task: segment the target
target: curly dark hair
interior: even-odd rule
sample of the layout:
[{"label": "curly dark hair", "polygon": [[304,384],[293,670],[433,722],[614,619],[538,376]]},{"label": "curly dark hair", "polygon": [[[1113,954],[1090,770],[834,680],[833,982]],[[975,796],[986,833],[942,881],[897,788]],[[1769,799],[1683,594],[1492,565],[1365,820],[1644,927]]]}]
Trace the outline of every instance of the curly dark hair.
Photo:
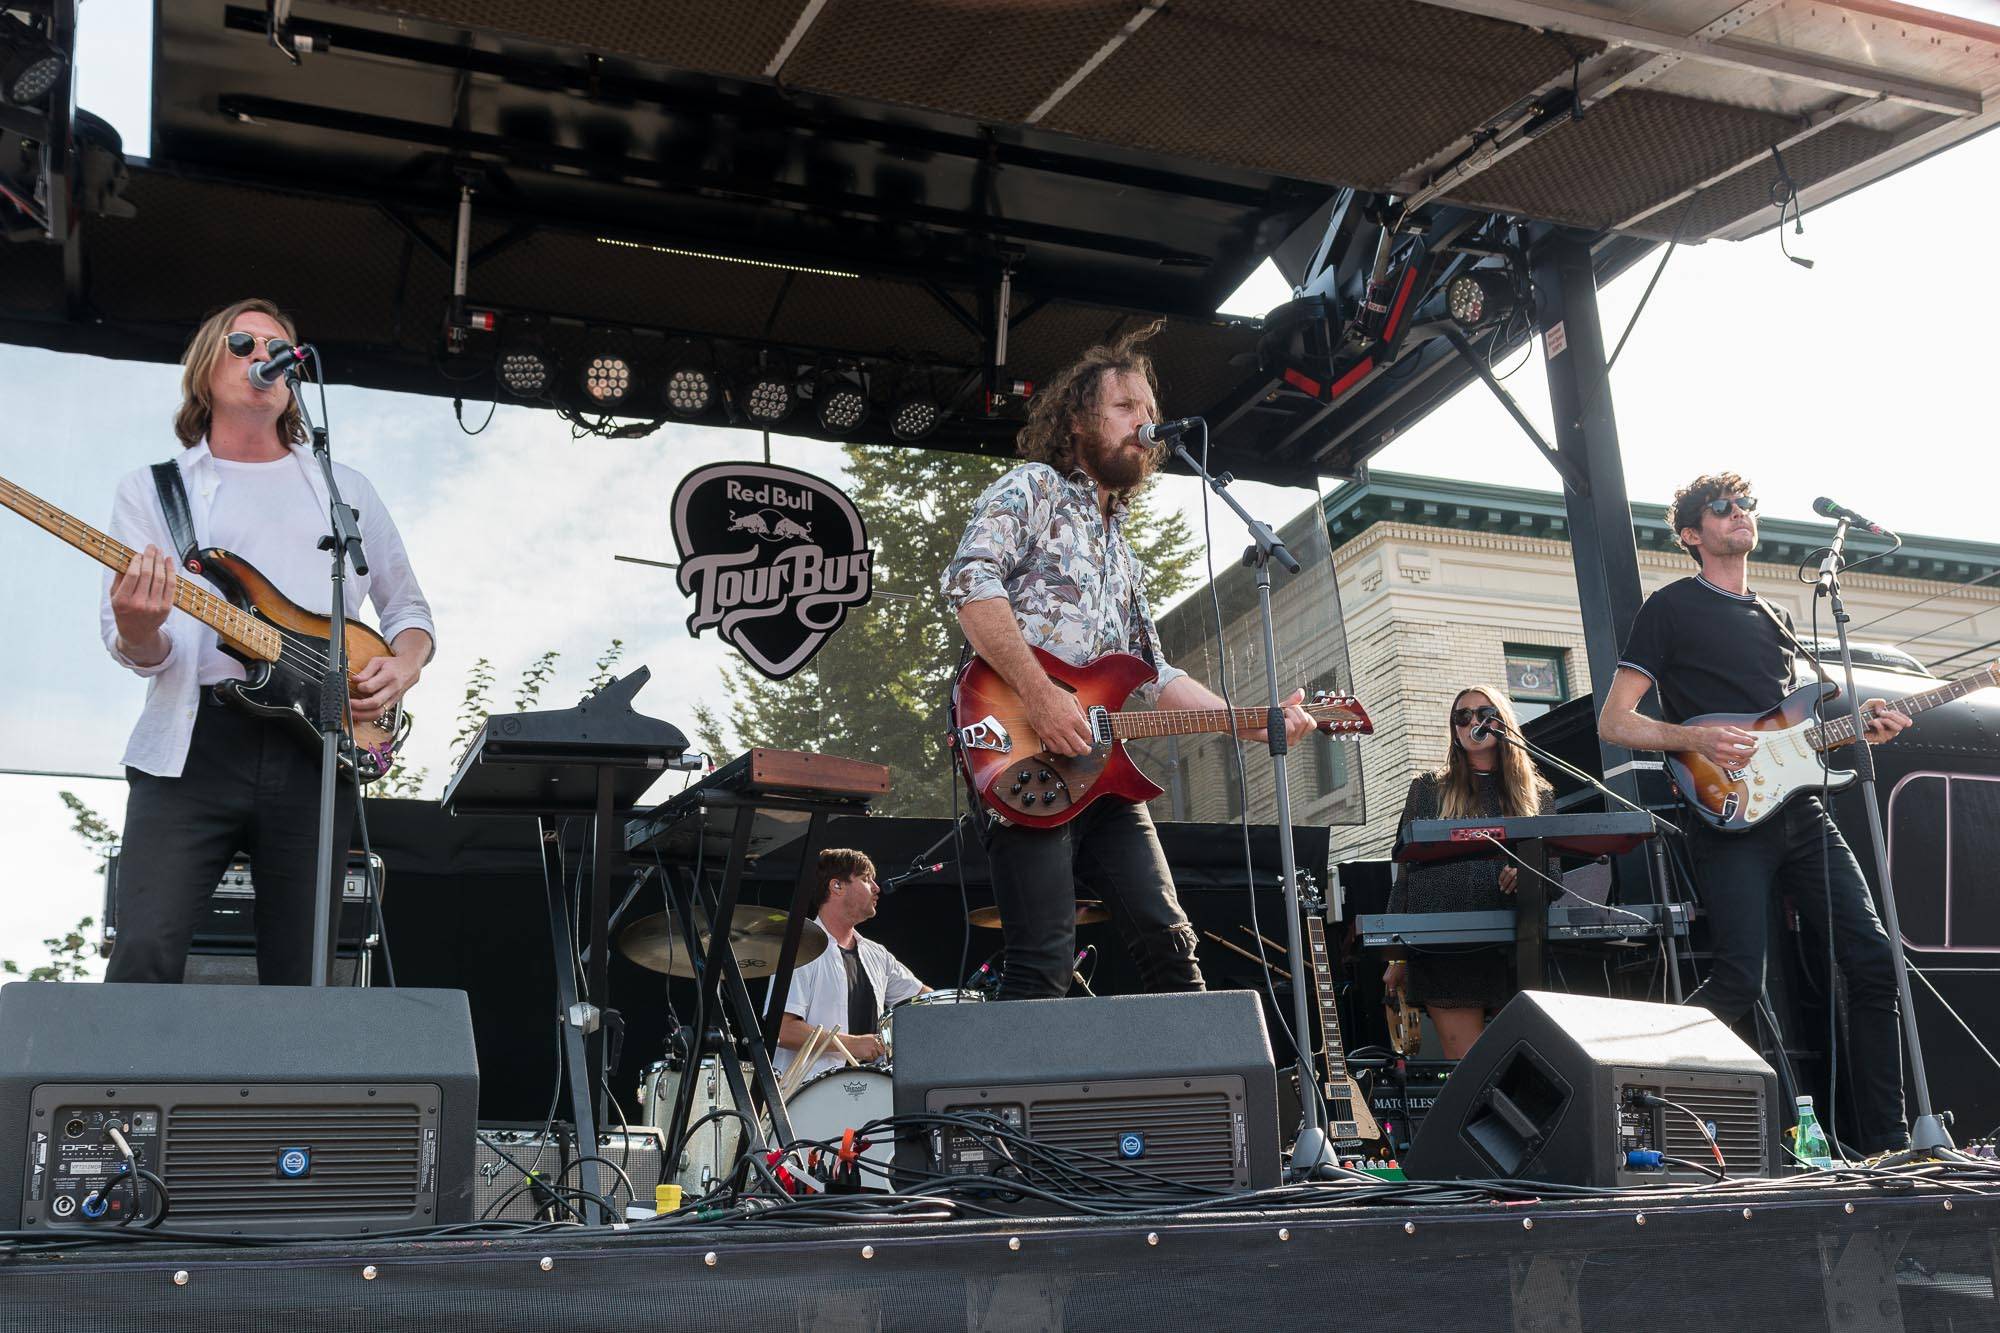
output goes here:
[{"label": "curly dark hair", "polygon": [[[1151,360],[1140,347],[1166,324],[1163,318],[1122,335],[1116,341],[1087,348],[1076,361],[1039,387],[1031,403],[1029,418],[1017,435],[1017,453],[1026,460],[1048,464],[1066,477],[1077,468],[1076,438],[1098,411],[1106,374],[1139,374],[1157,397],[1158,384]],[[1167,456],[1164,445],[1153,450],[1146,471],[1149,476]]]},{"label": "curly dark hair", "polygon": [[858,850],[839,848],[830,848],[820,851],[816,864],[817,887],[811,906],[812,916],[817,916],[829,898],[833,880],[847,878],[857,874],[871,875],[875,874],[875,866],[870,858]]},{"label": "curly dark hair", "polygon": [[1701,558],[1698,552],[1687,545],[1680,535],[1685,528],[1701,529],[1701,509],[1711,501],[1725,497],[1749,497],[1752,493],[1751,484],[1734,471],[1699,476],[1676,492],[1664,515],[1683,550],[1700,566]]}]

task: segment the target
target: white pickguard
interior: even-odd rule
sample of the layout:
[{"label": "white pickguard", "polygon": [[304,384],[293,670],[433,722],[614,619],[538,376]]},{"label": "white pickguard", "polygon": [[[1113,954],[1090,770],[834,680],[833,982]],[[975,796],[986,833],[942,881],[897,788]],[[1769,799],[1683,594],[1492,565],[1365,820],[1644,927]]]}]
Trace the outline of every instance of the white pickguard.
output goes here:
[{"label": "white pickguard", "polygon": [[1838,791],[1854,780],[1852,771],[1835,770],[1829,773],[1822,768],[1820,753],[1813,749],[1806,736],[1820,724],[1810,720],[1783,730],[1758,733],[1759,745],[1751,761],[1741,769],[1725,770],[1725,774],[1740,785],[1741,809],[1733,812],[1725,809],[1724,818],[1739,816],[1747,823],[1755,824],[1781,807],[1792,795],[1805,788],[1818,788],[1825,784]]}]

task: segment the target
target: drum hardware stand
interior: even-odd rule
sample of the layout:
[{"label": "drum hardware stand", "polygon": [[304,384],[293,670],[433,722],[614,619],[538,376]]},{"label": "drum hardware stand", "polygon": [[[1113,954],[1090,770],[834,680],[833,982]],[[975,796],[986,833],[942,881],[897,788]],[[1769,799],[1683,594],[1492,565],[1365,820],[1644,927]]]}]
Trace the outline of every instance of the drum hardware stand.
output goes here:
[{"label": "drum hardware stand", "polygon": [[1957,1154],[1947,1126],[1948,1116],[1940,1116],[1933,1108],[1908,975],[1908,966],[1886,851],[1886,841],[1877,794],[1875,766],[1861,716],[1861,700],[1856,688],[1848,631],[1849,617],[1843,605],[1839,577],[1850,518],[1838,516],[1836,528],[1819,569],[1815,596],[1828,596],[1840,648],[1848,720],[1853,728],[1856,771],[1866,817],[1887,932],[1891,942],[1905,1046],[1913,1079],[1917,1116],[1911,1125],[1911,1147],[1878,1165],[1891,1166],[1941,1153]]},{"label": "drum hardware stand", "polygon": [[[1241,564],[1254,569],[1261,625],[1268,704],[1267,745],[1272,760],[1286,917],[1288,966],[1296,979],[1307,975],[1301,939],[1301,907],[1286,763],[1288,745],[1276,665],[1270,564],[1275,560],[1291,574],[1300,573],[1301,565],[1269,526],[1253,518],[1227,489],[1233,477],[1213,475],[1177,440],[1173,450],[1185,466],[1227,504],[1248,529],[1252,544],[1245,550]],[[1311,1179],[1321,1172],[1339,1169],[1338,1157],[1323,1122],[1319,1091],[1322,1086],[1311,1049],[1310,1018],[1304,986],[1295,982],[1292,989],[1294,1045],[1302,1088],[1302,1124],[1290,1158],[1289,1173],[1293,1180]],[[1205,444],[1207,424],[1200,423]]]},{"label": "drum hardware stand", "polygon": [[[747,1107],[745,1133],[749,1151],[763,1152],[766,1145],[757,1124],[757,1109],[768,1109],[776,1146],[789,1151],[795,1139],[769,1059],[782,1021],[800,941],[816,884],[817,858],[826,841],[826,819],[831,814],[851,812],[849,807],[810,799],[718,791],[706,797],[697,818],[706,821],[713,817],[729,831],[729,849],[719,889],[708,909],[709,939],[702,945],[694,909],[704,896],[692,867],[685,867],[685,909],[679,912],[691,959],[700,959],[691,1032],[707,1035],[712,1026],[718,1030],[720,1063],[739,1107]],[[729,926],[738,903],[757,812],[764,808],[807,814],[787,926],[764,1015],[759,1017],[731,945]],[[666,1140],[663,1161],[677,1162],[683,1150],[698,1080],[683,1076],[664,1131]],[[754,1089],[744,1081],[739,1056],[745,1054],[753,1064]],[[689,1069],[697,1068],[702,1053],[691,1051]]]}]

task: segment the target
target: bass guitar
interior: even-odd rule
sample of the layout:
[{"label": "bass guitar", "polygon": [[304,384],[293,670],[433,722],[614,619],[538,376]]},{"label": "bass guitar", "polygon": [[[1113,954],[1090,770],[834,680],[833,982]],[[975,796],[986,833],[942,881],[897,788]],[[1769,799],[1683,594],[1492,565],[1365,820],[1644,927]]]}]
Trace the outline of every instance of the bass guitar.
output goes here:
[{"label": "bass guitar", "polygon": [[[985,660],[974,657],[959,675],[951,696],[953,728],[950,738],[970,785],[984,803],[1012,823],[1035,828],[1060,827],[1101,797],[1116,796],[1142,803],[1163,793],[1126,754],[1123,742],[1129,738],[1210,733],[1244,733],[1266,724],[1267,709],[1118,711],[1134,691],[1155,677],[1155,669],[1134,654],[1112,653],[1074,667],[1042,649],[1030,648],[1051,681],[1074,695],[1086,714],[1094,744],[1089,754],[1072,757],[1048,752],[1027,722],[1027,709],[1016,691]],[[1321,692],[1305,705],[1323,733],[1371,734],[1373,725],[1359,702],[1350,695]]]},{"label": "bass guitar", "polygon": [[[1820,697],[1836,692],[1831,684],[1817,682],[1796,689],[1775,707],[1761,714],[1716,713],[1688,718],[1689,726],[1733,726],[1758,733],[1758,746],[1751,757],[1734,766],[1723,766],[1697,750],[1666,753],[1667,770],[1682,800],[1709,825],[1722,831],[1739,832],[1765,821],[1797,795],[1823,787],[1839,791],[1856,780],[1852,771],[1824,769],[1823,753],[1856,741],[1853,719],[1845,715],[1822,723],[1814,716]],[[1911,716],[1954,701],[1978,689],[2000,685],[2000,662],[1992,663],[1964,678],[1889,702],[1889,706]],[[1864,724],[1873,715],[1864,709]]]},{"label": "bass guitar", "polygon": [[[318,700],[331,640],[331,621],[295,605],[245,559],[218,547],[198,551],[187,566],[223,591],[221,597],[183,576],[175,581],[174,605],[218,633],[221,649],[244,664],[246,679],[220,683],[215,687],[229,702],[252,713],[286,720],[306,744],[319,747]],[[0,503],[119,573],[125,573],[137,556],[136,552],[4,478],[0,478]],[[388,773],[408,726],[399,702],[377,718],[357,723],[345,717],[344,730],[351,745],[342,745],[343,763],[364,783]],[[377,632],[351,619],[346,623],[349,681],[371,661],[392,651]]]}]

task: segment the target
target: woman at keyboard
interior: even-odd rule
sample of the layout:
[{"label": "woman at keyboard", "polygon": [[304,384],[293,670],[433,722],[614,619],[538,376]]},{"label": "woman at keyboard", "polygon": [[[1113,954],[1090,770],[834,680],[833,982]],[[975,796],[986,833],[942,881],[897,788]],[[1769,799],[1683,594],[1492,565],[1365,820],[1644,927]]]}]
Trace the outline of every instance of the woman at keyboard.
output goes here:
[{"label": "woman at keyboard", "polygon": [[[1481,723],[1494,721],[1511,734],[1517,727],[1512,705],[1505,693],[1482,685],[1460,690],[1448,715],[1448,756],[1443,768],[1421,774],[1412,781],[1397,829],[1414,820],[1523,816],[1553,812],[1552,791],[1522,750],[1507,744]],[[1390,964],[1383,977],[1385,989],[1403,991],[1412,1002],[1422,1005],[1436,1030],[1445,1059],[1460,1060],[1483,1030],[1489,1013],[1502,1005],[1516,989],[1504,948],[1487,946],[1419,954]],[[1518,867],[1499,859],[1477,859],[1426,865],[1400,864],[1387,906],[1390,913],[1455,912],[1505,909],[1517,883]]]}]

